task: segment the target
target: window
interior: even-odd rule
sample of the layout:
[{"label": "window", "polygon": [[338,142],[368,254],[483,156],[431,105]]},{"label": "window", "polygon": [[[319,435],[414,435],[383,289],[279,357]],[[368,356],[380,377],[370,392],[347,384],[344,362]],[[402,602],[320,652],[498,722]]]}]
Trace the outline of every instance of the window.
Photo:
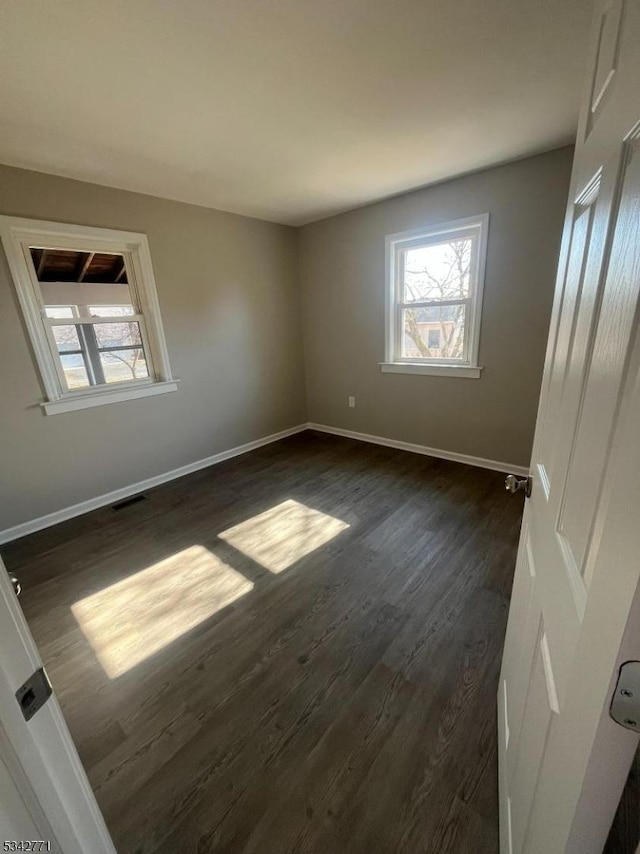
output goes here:
[{"label": "window", "polygon": [[46,414],[52,414],[176,390],[178,384],[172,379],[161,322],[146,235],[5,217],[0,217],[0,231],[40,371],[47,399],[43,404]]},{"label": "window", "polygon": [[488,214],[389,236],[386,241],[387,261],[387,296],[386,361],[380,365],[383,371],[398,373],[442,374],[478,378],[482,369],[477,365],[488,220]]}]

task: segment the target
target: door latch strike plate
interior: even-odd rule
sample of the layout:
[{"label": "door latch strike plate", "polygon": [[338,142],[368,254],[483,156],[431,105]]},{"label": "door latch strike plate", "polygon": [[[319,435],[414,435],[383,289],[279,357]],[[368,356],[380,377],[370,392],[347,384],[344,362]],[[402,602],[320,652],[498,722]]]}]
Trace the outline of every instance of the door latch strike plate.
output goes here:
[{"label": "door latch strike plate", "polygon": [[640,733],[640,661],[628,661],[621,665],[610,707],[610,717],[621,726],[636,732]]},{"label": "door latch strike plate", "polygon": [[52,693],[52,687],[43,666],[33,673],[31,677],[17,690],[15,695],[25,720],[29,721],[46,702]]}]

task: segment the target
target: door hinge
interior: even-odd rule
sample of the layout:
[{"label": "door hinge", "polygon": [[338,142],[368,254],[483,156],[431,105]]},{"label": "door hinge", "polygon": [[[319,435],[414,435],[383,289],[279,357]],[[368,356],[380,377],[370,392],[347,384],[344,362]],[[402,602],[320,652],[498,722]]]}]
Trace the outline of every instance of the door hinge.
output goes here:
[{"label": "door hinge", "polygon": [[610,716],[618,724],[623,727],[640,733],[640,661],[628,661],[621,665],[610,707]]},{"label": "door hinge", "polygon": [[43,666],[33,673],[31,677],[17,690],[15,696],[23,714],[25,720],[29,721],[36,713],[47,701],[52,693],[52,687]]}]

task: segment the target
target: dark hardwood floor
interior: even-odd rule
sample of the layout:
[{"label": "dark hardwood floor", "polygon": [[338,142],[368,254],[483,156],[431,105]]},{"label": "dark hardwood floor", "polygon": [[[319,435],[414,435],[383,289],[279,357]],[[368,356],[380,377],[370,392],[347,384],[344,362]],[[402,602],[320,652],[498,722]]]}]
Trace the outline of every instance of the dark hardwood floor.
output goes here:
[{"label": "dark hardwood floor", "polygon": [[620,800],[604,849],[603,854],[636,854],[640,847],[640,746],[637,751],[624,788]]},{"label": "dark hardwood floor", "polygon": [[522,507],[521,499],[508,496],[498,473],[334,437],[307,432],[154,489],[143,500],[118,510],[102,509],[3,547],[3,558],[23,582],[22,604],[119,853],[303,854],[495,854],[498,850],[496,729],[495,700]]}]

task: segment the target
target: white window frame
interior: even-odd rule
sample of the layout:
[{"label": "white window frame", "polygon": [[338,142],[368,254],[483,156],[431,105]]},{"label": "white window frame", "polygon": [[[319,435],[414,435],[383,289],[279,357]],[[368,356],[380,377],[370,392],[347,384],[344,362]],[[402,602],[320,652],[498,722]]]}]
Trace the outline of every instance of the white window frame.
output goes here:
[{"label": "white window frame", "polygon": [[[46,399],[40,404],[47,415],[60,413],[175,391],[179,385],[172,375],[162,324],[148,243],[146,234],[14,217],[0,216],[0,233],[44,388]],[[141,318],[140,328],[150,366],[149,377],[122,382],[115,385],[98,385],[69,391],[61,374],[49,325],[44,322],[44,303],[29,249],[33,245],[59,249],[122,254],[133,299],[139,307]]]},{"label": "white window frame", "polygon": [[[480,378],[482,368],[478,363],[482,307],[486,262],[489,214],[486,213],[431,226],[426,226],[386,236],[385,362],[380,363],[381,371],[391,373],[402,373],[471,378]],[[476,250],[472,259],[470,290],[465,321],[463,359],[449,360],[438,358],[407,358],[401,356],[403,293],[403,283],[401,279],[401,258],[405,249],[467,237],[474,237]],[[417,306],[436,306],[448,303],[431,299]],[[464,300],[453,300],[458,303]]]}]

